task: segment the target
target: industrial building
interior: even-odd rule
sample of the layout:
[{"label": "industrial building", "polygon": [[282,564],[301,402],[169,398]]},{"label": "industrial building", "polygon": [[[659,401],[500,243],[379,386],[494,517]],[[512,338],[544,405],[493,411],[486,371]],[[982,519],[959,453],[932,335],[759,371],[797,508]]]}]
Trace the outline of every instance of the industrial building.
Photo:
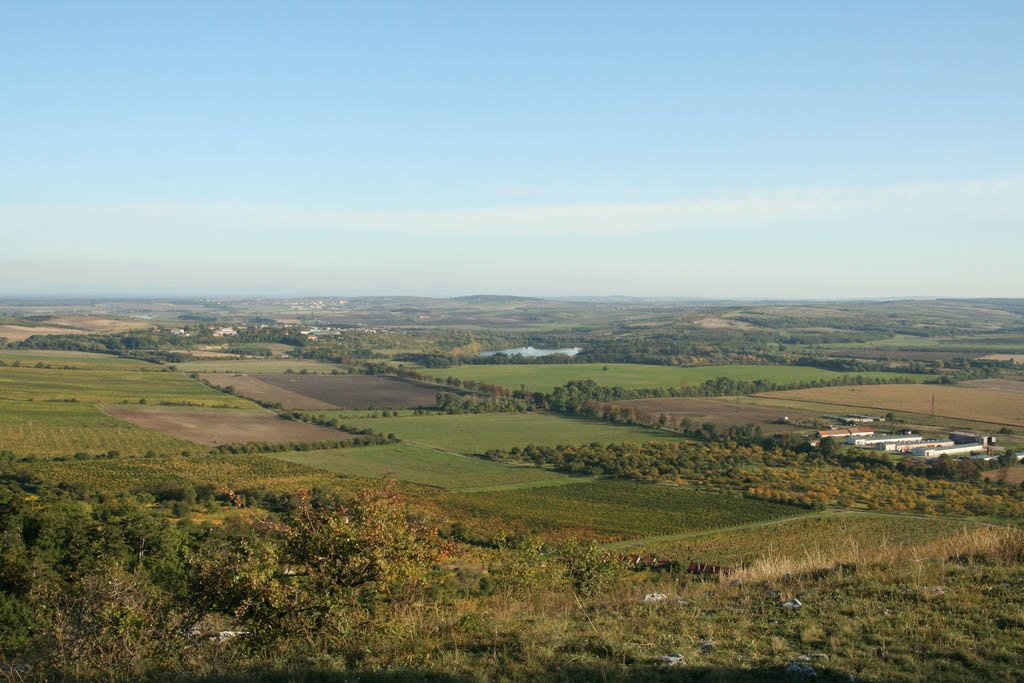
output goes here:
[{"label": "industrial building", "polygon": [[940,440],[923,440],[919,442],[898,445],[893,448],[886,448],[886,450],[892,450],[904,453],[909,453],[916,449],[946,447],[955,445],[953,441],[946,439]]},{"label": "industrial building", "polygon": [[993,446],[996,442],[996,437],[989,435],[981,435],[973,432],[961,431],[955,431],[950,433],[950,438],[957,444],[969,444],[976,443],[985,446]]},{"label": "industrial building", "polygon": [[874,449],[890,451],[896,450],[898,447],[909,444],[918,444],[923,441],[923,437],[916,435],[906,434],[908,435],[881,435],[866,437],[851,437],[846,439],[846,444],[868,449]]},{"label": "industrial building", "polygon": [[928,459],[936,458],[944,456],[965,456],[981,452],[986,451],[987,447],[979,443],[969,443],[935,447],[923,446],[914,448],[910,451],[913,456],[922,457]]}]

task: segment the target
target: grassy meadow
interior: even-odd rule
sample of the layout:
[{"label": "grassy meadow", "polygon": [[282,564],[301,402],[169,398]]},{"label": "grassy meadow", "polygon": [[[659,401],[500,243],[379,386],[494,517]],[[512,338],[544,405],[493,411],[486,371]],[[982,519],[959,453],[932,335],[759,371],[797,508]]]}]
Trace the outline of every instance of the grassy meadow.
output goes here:
[{"label": "grassy meadow", "polygon": [[543,413],[496,413],[365,418],[351,417],[354,413],[327,411],[316,411],[317,415],[338,416],[348,427],[369,428],[379,433],[393,433],[403,441],[470,454],[482,453],[492,449],[540,445],[549,446],[593,443],[668,441],[679,440],[681,437],[657,430]]},{"label": "grassy meadow", "polygon": [[820,380],[828,380],[852,374],[878,379],[893,379],[901,376],[923,381],[927,376],[884,372],[846,373],[802,366],[772,365],[727,365],[688,367],[623,363],[580,363],[576,364],[530,365],[467,365],[426,372],[442,377],[449,376],[516,389],[525,386],[528,390],[546,393],[570,381],[592,380],[601,385],[631,388],[640,387],[660,387],[667,388],[697,385],[709,380],[724,377],[745,381],[764,380],[782,384]]},{"label": "grassy meadow", "polygon": [[684,557],[729,566],[749,566],[755,563],[782,558],[794,559],[823,557],[845,555],[852,561],[866,550],[891,549],[895,552],[958,533],[965,528],[965,523],[957,520],[841,511],[827,511],[778,520],[772,523],[747,526],[741,528],[684,534],[674,538],[652,539],[641,542],[625,542],[614,546],[632,552],[652,553],[662,557]]}]

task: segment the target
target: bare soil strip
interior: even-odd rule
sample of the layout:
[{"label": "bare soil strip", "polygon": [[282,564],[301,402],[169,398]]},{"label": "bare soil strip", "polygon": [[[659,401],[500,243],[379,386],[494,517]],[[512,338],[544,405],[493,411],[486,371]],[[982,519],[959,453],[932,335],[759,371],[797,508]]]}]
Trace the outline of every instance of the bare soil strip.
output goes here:
[{"label": "bare soil strip", "polygon": [[282,419],[270,412],[259,410],[200,409],[171,407],[127,406],[117,405],[103,407],[107,414],[127,421],[144,428],[160,431],[182,439],[209,445],[256,442],[269,442],[273,443],[294,442],[336,441],[352,438],[351,434],[310,424]]},{"label": "bare soil strip", "polygon": [[436,397],[440,391],[434,386],[395,378],[365,375],[258,375],[254,377],[265,383],[341,409],[396,408],[433,407],[436,403]]},{"label": "bare soil strip", "polygon": [[222,387],[232,387],[238,394],[259,402],[280,404],[285,410],[326,410],[335,409],[335,405],[277,386],[265,382],[257,377],[248,375],[234,375],[222,373],[204,373],[199,375],[201,379],[215,386]]}]

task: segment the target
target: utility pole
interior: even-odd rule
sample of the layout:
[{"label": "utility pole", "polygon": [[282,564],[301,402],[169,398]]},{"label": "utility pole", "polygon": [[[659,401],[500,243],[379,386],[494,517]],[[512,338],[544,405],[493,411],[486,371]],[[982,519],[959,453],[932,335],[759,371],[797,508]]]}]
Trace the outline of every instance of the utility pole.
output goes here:
[{"label": "utility pole", "polygon": [[933,391],[931,398],[931,417],[934,418],[935,414],[935,394]]}]

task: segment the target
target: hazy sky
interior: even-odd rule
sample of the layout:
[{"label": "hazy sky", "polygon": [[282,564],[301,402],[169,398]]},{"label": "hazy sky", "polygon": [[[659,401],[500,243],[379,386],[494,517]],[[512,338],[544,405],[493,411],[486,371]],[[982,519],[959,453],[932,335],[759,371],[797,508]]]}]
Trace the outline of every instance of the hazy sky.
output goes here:
[{"label": "hazy sky", "polygon": [[0,294],[619,294],[667,296],[824,298],[912,295],[1024,296],[1024,2],[556,2],[84,2],[0,1]]}]

